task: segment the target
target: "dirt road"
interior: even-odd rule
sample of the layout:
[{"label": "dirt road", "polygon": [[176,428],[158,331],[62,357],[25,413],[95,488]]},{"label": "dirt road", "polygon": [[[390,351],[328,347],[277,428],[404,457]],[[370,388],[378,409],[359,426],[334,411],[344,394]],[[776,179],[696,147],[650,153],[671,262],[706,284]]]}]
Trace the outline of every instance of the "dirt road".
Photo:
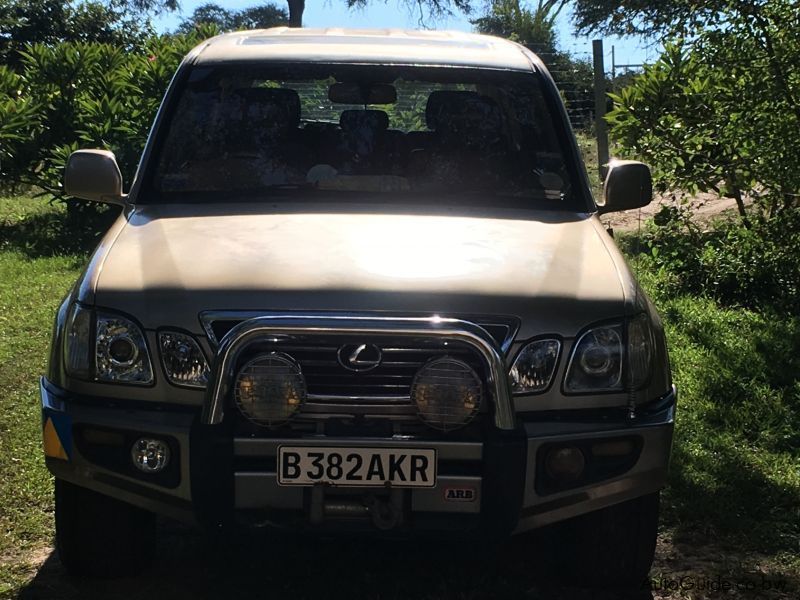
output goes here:
[{"label": "dirt road", "polygon": [[[653,217],[664,206],[676,206],[676,201],[671,195],[658,195],[651,204],[640,209],[608,214],[601,217],[602,222],[616,231],[635,231],[641,222],[642,226],[646,220]],[[736,209],[735,199],[724,198],[714,194],[703,193],[691,198],[686,205],[691,210],[698,221],[706,222],[727,213],[734,213]]]}]

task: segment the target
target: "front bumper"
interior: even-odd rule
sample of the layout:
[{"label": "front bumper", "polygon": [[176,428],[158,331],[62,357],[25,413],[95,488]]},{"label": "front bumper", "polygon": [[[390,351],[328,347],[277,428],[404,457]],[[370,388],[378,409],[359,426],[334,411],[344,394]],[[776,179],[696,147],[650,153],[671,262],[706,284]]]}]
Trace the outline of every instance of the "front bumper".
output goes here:
[{"label": "front bumper", "polygon": [[[54,476],[158,513],[211,527],[243,521],[297,527],[379,531],[476,531],[501,536],[542,526],[659,490],[666,482],[676,399],[674,390],[639,410],[633,419],[606,414],[590,415],[577,413],[544,415],[521,422],[511,431],[489,428],[481,441],[467,441],[309,436],[297,438],[235,438],[225,425],[203,424],[199,409],[114,403],[74,396],[42,379],[41,392],[47,466]],[[286,443],[308,446],[363,446],[387,448],[420,447],[435,448],[440,466],[435,488],[380,490],[278,486],[276,470],[278,446]],[[128,457],[131,441],[144,435],[167,439],[174,450],[170,474],[159,479],[135,471]],[[568,484],[549,483],[544,458],[549,450],[566,446],[579,448],[587,458],[586,476]],[[593,448],[621,441],[629,455],[610,462],[593,458]],[[376,518],[387,506],[396,511],[391,520]]]}]

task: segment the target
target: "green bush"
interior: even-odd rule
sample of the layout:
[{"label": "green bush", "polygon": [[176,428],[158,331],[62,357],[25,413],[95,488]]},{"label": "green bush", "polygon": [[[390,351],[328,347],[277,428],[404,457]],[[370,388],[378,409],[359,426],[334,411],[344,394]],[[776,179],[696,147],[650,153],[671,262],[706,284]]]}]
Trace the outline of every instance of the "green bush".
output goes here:
[{"label": "green bush", "polygon": [[665,205],[653,220],[640,239],[626,238],[628,249],[659,272],[660,287],[665,298],[686,293],[714,298],[724,306],[743,307],[758,310],[766,308],[796,315],[800,313],[800,210],[786,210],[769,219],[763,215],[754,215],[748,228],[739,221],[719,221],[712,229],[702,229],[686,208]]},{"label": "green bush", "polygon": [[22,52],[20,65],[14,72],[8,66],[0,66],[0,181],[5,187],[34,186],[58,197],[62,196],[61,181],[64,165],[69,154],[80,147],[109,149],[116,154],[126,184],[130,184],[151,124],[169,82],[183,56],[203,39],[215,33],[214,29],[202,28],[185,35],[153,37],[144,44],[143,50],[134,52],[112,45],[97,43],[64,43],[53,45],[32,44]]}]

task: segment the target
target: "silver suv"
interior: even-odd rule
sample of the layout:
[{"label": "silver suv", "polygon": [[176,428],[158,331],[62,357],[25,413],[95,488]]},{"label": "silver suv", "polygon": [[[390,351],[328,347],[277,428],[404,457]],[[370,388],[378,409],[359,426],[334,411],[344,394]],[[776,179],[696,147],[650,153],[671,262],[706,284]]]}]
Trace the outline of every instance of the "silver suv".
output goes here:
[{"label": "silver suv", "polygon": [[438,32],[296,30],[286,28],[221,35],[198,46],[182,62],[164,98],[129,193],[125,194],[113,153],[96,149],[74,152],[65,170],[68,195],[125,207],[58,311],[48,372],[41,385],[46,464],[55,477],[57,544],[62,562],[71,573],[122,573],[141,568],[152,553],[156,513],[217,529],[255,523],[322,532],[502,537],[553,524],[556,554],[574,575],[610,583],[638,583],[646,576],[654,553],[659,491],[665,484],[676,405],[663,330],[656,312],[598,219],[599,213],[641,207],[652,199],[650,171],[638,162],[611,163],[602,203],[596,205],[558,92],[540,60],[520,45],[492,37]]}]

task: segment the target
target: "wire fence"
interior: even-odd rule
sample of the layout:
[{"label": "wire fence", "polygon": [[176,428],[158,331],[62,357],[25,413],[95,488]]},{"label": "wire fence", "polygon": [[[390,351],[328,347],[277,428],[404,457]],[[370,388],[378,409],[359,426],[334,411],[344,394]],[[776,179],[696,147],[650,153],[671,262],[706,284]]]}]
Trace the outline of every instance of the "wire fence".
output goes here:
[{"label": "wire fence", "polygon": [[[588,131],[592,130],[595,118],[594,59],[593,54],[582,46],[577,49],[571,49],[567,52],[554,52],[548,47],[544,45],[529,44],[528,47],[538,55],[548,68],[565,103],[573,129]],[[631,75],[640,71],[645,65],[641,63],[632,63],[617,55],[615,46],[604,50],[604,70],[606,82],[606,88],[602,93],[613,91],[619,83]]]},{"label": "wire fence", "polygon": [[571,124],[575,130],[590,130],[594,119],[594,93],[592,56],[588,52],[569,54],[553,51],[545,46],[538,46],[532,43],[529,47],[544,62],[553,78],[566,106]]}]

